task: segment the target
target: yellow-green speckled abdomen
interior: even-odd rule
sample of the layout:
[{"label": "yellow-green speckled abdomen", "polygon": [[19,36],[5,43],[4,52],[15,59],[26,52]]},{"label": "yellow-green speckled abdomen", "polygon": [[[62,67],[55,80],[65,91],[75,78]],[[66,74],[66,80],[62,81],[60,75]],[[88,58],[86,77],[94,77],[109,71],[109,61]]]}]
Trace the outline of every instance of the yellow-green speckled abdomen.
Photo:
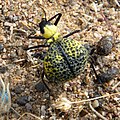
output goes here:
[{"label": "yellow-green speckled abdomen", "polygon": [[44,59],[44,69],[45,75],[49,81],[59,83],[57,82],[67,81],[74,78],[79,75],[81,71],[83,71],[84,68],[89,56],[88,50],[82,45],[77,41],[69,39],[60,39],[57,41],[52,43],[48,50],[47,54]]}]

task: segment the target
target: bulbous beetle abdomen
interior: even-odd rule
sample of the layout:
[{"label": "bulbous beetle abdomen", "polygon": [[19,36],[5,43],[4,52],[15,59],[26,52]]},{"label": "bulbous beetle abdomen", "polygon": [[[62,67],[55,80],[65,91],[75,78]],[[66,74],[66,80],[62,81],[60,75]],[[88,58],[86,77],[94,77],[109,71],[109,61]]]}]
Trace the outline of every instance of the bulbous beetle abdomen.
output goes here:
[{"label": "bulbous beetle abdomen", "polygon": [[66,38],[66,39],[60,38],[60,39],[52,43],[48,50],[46,55],[44,59],[43,66],[44,64],[44,71],[45,75],[49,81],[59,83],[57,82],[62,82],[67,81],[74,78],[80,74],[84,69],[89,57],[89,53],[87,49],[77,41]]}]

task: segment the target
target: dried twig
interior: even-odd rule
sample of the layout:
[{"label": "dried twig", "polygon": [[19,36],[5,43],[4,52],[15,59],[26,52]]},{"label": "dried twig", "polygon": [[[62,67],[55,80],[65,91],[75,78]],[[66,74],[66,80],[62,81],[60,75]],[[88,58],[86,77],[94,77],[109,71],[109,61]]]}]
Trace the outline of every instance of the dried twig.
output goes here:
[{"label": "dried twig", "polygon": [[91,102],[89,102],[89,106],[92,111],[99,117],[104,120],[109,120],[107,119],[98,112],[92,107]]},{"label": "dried twig", "polygon": [[22,114],[18,119],[19,120],[22,118],[24,117],[22,116],[28,115],[33,117],[39,120],[43,120],[41,118],[36,116],[36,115],[26,112]]},{"label": "dried twig", "polygon": [[120,81],[112,87],[112,90],[114,90],[120,83]]},{"label": "dried twig", "polygon": [[22,116],[12,107],[10,109],[14,111],[18,116]]},{"label": "dried twig", "polygon": [[74,104],[78,104],[86,102],[92,102],[90,101],[102,98],[107,97],[114,95],[120,94],[120,92],[117,93],[109,94],[98,97],[85,100],[78,101],[72,102],[70,101],[66,98],[62,97],[60,100],[55,102],[56,103],[52,105],[57,109],[60,109],[66,111],[70,109],[73,103]]},{"label": "dried twig", "polygon": [[115,2],[118,6],[119,8],[120,6],[120,5],[118,1],[119,0],[114,0]]},{"label": "dried twig", "polygon": [[93,98],[85,100],[78,101],[74,102],[70,102],[74,104],[75,103],[80,103],[87,102],[99,99],[112,96],[115,95],[120,94],[120,92],[116,92],[118,93],[109,94],[109,93],[105,95],[98,97]]}]

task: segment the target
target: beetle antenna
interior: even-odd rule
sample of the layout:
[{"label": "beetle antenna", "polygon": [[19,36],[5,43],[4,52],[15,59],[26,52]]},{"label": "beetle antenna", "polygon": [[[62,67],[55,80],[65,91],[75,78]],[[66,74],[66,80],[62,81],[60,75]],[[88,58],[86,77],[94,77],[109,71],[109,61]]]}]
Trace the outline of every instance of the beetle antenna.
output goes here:
[{"label": "beetle antenna", "polygon": [[46,20],[46,12],[43,7],[41,7],[41,8],[43,12],[42,19],[44,19],[45,18]]}]

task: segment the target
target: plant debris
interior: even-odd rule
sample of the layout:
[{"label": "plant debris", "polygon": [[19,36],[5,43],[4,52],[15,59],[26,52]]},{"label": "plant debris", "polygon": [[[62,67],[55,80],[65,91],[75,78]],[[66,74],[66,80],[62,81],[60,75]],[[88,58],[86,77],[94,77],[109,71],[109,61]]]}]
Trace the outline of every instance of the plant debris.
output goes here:
[{"label": "plant debris", "polygon": [[[118,120],[120,111],[120,43],[120,4],[119,0],[78,0],[20,0],[14,1],[8,0],[2,1],[0,3],[0,71],[0,82],[1,80],[0,89],[0,119],[15,120],[27,120],[25,119],[34,120],[43,120],[45,119],[50,120],[55,119],[59,120],[76,119],[100,119],[107,120],[114,119]],[[62,13],[62,17],[57,27],[62,36],[64,36],[72,31],[80,29],[82,31],[69,37],[74,39],[84,44],[94,45],[99,47],[96,52],[101,52],[101,45],[109,47],[104,49],[106,56],[100,54],[93,57],[95,62],[95,69],[98,74],[104,78],[105,83],[100,84],[96,83],[96,79],[92,70],[89,64],[86,66],[85,71],[76,78],[63,84],[57,85],[53,83],[49,83],[45,77],[45,80],[52,92],[52,95],[50,96],[44,85],[40,84],[42,81],[41,77],[43,68],[43,59],[40,59],[38,56],[43,54],[48,48],[40,48],[32,50],[26,52],[25,48],[34,46],[46,43],[44,40],[32,39],[27,39],[30,34],[39,36],[40,34],[38,25],[41,20],[43,13],[42,7],[46,12],[46,16],[48,19],[58,13]],[[106,45],[103,41],[104,36],[112,36],[112,42],[109,38],[109,45]],[[85,30],[84,28],[88,25],[88,26]],[[36,54],[36,57],[32,56]],[[109,69],[111,68],[117,68],[115,69]],[[111,78],[108,80],[106,79]]]}]

